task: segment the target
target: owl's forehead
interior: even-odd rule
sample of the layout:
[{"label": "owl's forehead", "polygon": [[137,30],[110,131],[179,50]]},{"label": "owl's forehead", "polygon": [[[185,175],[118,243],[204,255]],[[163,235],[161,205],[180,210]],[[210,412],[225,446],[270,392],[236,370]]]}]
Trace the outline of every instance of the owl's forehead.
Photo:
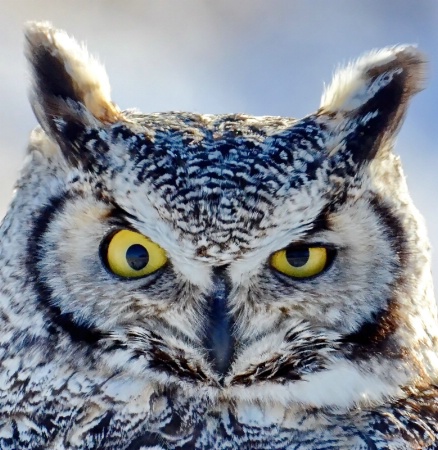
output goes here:
[{"label": "owl's forehead", "polygon": [[286,187],[296,187],[313,180],[325,157],[323,152],[324,138],[322,127],[311,118],[298,121],[289,118],[269,117],[256,117],[240,115],[198,115],[186,113],[162,113],[135,117],[134,127],[120,125],[112,128],[112,142],[122,141],[123,158],[130,173],[135,175],[135,182],[139,184],[146,183],[170,198],[174,195],[186,197],[195,188],[204,187],[215,196],[221,194],[228,196],[246,197],[257,187],[259,196],[265,192],[273,194]]},{"label": "owl's forehead", "polygon": [[210,116],[176,113],[132,117],[135,122],[133,127],[117,126],[113,128],[113,143],[123,142],[123,164],[118,166],[115,178],[124,181],[129,172],[129,190],[125,182],[117,183],[116,195],[124,208],[145,222],[151,209],[141,207],[147,203],[184,239],[191,239],[200,254],[209,254],[208,249],[216,248],[215,252],[241,252],[258,244],[260,239],[270,234],[272,230],[295,226],[299,228],[311,221],[321,206],[321,189],[326,188],[326,179],[321,179],[321,169],[324,158],[322,129],[310,118],[298,122],[292,119],[272,117],[260,118],[240,115]]}]

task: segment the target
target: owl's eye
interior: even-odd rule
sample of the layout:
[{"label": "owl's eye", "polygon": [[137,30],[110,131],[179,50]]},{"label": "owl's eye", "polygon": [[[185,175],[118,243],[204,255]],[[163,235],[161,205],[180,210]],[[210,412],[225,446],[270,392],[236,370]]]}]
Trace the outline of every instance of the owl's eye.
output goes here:
[{"label": "owl's eye", "polygon": [[108,269],[113,273],[121,277],[128,278],[139,278],[151,274],[164,266],[167,261],[167,257],[165,252],[160,246],[141,234],[133,231],[124,229],[117,232],[109,236],[102,246],[102,257]]},{"label": "owl's eye", "polygon": [[284,274],[294,278],[308,278],[319,274],[325,269],[330,261],[328,248],[322,247],[301,247],[291,246],[276,252],[271,256],[270,263],[273,268]]}]

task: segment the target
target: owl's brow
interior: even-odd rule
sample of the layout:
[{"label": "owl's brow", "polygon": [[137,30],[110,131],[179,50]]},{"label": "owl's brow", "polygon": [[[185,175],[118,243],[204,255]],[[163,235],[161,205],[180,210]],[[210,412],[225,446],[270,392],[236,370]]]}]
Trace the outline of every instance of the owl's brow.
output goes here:
[{"label": "owl's brow", "polygon": [[326,204],[320,211],[314,220],[308,223],[308,226],[305,232],[306,237],[325,231],[330,230],[329,216],[332,209],[332,204]]},{"label": "owl's brow", "polygon": [[111,201],[111,209],[108,214],[108,220],[115,225],[124,226],[131,226],[132,221],[136,219],[134,215],[130,213],[123,208],[114,201]]}]

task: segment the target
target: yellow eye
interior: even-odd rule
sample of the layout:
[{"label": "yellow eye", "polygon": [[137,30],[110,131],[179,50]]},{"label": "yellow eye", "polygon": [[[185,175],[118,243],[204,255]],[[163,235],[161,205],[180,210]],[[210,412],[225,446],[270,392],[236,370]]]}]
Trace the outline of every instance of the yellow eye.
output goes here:
[{"label": "yellow eye", "polygon": [[273,268],[282,273],[291,277],[298,278],[306,278],[314,276],[322,272],[328,264],[328,252],[326,248],[322,247],[295,247],[291,246],[287,248],[279,251],[271,255],[270,263]]},{"label": "yellow eye", "polygon": [[127,278],[137,278],[151,274],[164,266],[167,261],[167,257],[165,252],[160,246],[141,234],[130,230],[120,230],[111,236],[109,242],[105,244],[103,251],[103,258],[109,270],[119,276]]}]

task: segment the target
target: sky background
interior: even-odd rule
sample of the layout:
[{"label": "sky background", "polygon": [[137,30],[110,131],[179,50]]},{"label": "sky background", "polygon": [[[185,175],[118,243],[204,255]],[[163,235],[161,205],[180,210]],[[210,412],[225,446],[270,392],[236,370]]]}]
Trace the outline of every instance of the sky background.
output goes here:
[{"label": "sky background", "polygon": [[433,266],[436,286],[438,282],[438,150],[435,135],[438,131],[438,0],[426,0],[191,0],[0,0],[0,217],[6,211],[15,179],[23,158],[29,132],[37,124],[27,100],[28,76],[23,51],[23,24],[29,20],[47,20],[88,44],[88,48],[105,64],[112,84],[113,99],[121,108],[136,107],[145,112],[184,110],[206,113],[242,112],[255,115],[280,115],[300,117],[317,110],[324,84],[330,82],[334,68],[371,49],[399,43],[416,43],[429,56],[430,64],[427,89],[414,98],[396,147],[402,158],[411,193],[417,206],[426,218],[433,248]]}]

